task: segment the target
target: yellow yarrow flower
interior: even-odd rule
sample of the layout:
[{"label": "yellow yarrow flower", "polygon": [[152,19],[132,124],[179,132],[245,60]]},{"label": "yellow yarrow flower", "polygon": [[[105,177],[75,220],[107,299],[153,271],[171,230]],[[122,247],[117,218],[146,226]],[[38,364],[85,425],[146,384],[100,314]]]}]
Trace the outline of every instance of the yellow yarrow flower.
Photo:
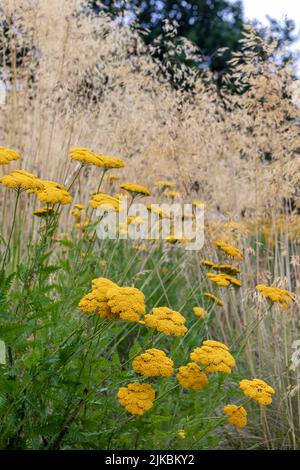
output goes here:
[{"label": "yellow yarrow flower", "polygon": [[108,298],[107,293],[110,288],[117,287],[115,283],[108,279],[104,278],[97,278],[92,281],[92,291],[85,295],[81,300],[79,304],[79,308],[83,311],[87,313],[95,313],[101,317],[110,319],[114,319],[116,318],[114,314],[111,310],[108,304]]},{"label": "yellow yarrow flower", "polygon": [[215,265],[212,261],[205,259],[204,258],[201,262],[202,265],[210,268],[213,268]]},{"label": "yellow yarrow flower", "polygon": [[239,249],[232,245],[230,245],[225,242],[221,240],[217,240],[216,239],[215,244],[220,250],[224,252],[230,256],[239,260],[241,260],[243,259],[243,255],[242,253]]},{"label": "yellow yarrow flower", "polygon": [[48,207],[50,208],[45,207],[45,208],[38,209],[33,212],[34,215],[38,217],[45,217],[49,215],[52,215],[54,212],[53,208]]},{"label": "yellow yarrow flower", "polygon": [[215,303],[220,306],[224,306],[224,302],[213,294],[208,292],[205,292],[203,295],[211,300]]},{"label": "yellow yarrow flower", "polygon": [[256,288],[261,294],[264,297],[273,303],[280,303],[281,306],[286,309],[294,298],[292,294],[288,291],[283,289],[272,287],[264,285],[257,285]]},{"label": "yellow yarrow flower", "polygon": [[180,438],[181,439],[185,439],[186,438],[186,434],[184,430],[180,430],[178,433],[178,435]]},{"label": "yellow yarrow flower", "polygon": [[171,214],[168,213],[161,208],[156,205],[152,205],[150,204],[146,206],[146,207],[148,211],[153,213],[159,216],[159,218],[166,218],[170,219],[172,218]]},{"label": "yellow yarrow flower", "polygon": [[244,428],[247,424],[247,413],[244,407],[242,406],[237,406],[233,404],[229,404],[224,407],[224,411],[225,413],[228,417],[228,421],[232,424],[238,428]]},{"label": "yellow yarrow flower", "polygon": [[106,211],[114,211],[118,212],[122,209],[120,200],[114,197],[104,193],[98,193],[93,196],[93,197],[89,202],[90,205],[95,209],[100,208]]},{"label": "yellow yarrow flower", "polygon": [[69,154],[72,159],[78,161],[82,162],[84,164],[91,164],[105,169],[116,168],[124,168],[124,163],[121,159],[114,157],[107,156],[102,154],[98,154],[86,148],[82,147],[70,149]]},{"label": "yellow yarrow flower", "polygon": [[24,170],[13,170],[11,173],[0,178],[0,183],[9,188],[19,190],[21,189],[33,192],[37,190],[42,190],[44,186],[41,180],[34,175]]},{"label": "yellow yarrow flower", "polygon": [[122,159],[110,156],[108,156],[101,154],[96,154],[96,156],[101,162],[101,167],[105,168],[106,169],[113,169],[124,168],[124,163]]},{"label": "yellow yarrow flower", "polygon": [[224,273],[232,276],[236,275],[240,273],[240,269],[237,268],[237,267],[227,264],[214,264],[212,267],[213,270],[218,271],[224,272]]},{"label": "yellow yarrow flower", "polygon": [[125,190],[135,195],[150,196],[151,194],[149,190],[144,186],[136,184],[129,183],[125,183],[121,185],[120,188]]},{"label": "yellow yarrow flower", "polygon": [[202,202],[198,201],[193,201],[192,204],[193,207],[197,207],[203,209],[205,206],[206,205]]},{"label": "yellow yarrow flower", "polygon": [[237,279],[234,277],[224,273],[217,274],[208,272],[210,273],[207,273],[207,277],[213,282],[219,286],[227,287],[228,286],[232,285],[235,287],[241,287],[241,282]]},{"label": "yellow yarrow flower", "polygon": [[185,366],[181,366],[178,373],[176,377],[179,382],[184,388],[188,389],[190,388],[194,390],[202,390],[209,382],[206,374],[202,372],[200,368],[194,363],[189,363]]},{"label": "yellow yarrow flower", "polygon": [[169,335],[176,336],[182,336],[188,331],[185,325],[186,319],[179,312],[172,310],[167,307],[158,307],[152,309],[152,314],[145,315],[145,322],[148,327],[153,328],[160,332],[164,333],[167,337]]},{"label": "yellow yarrow flower", "polygon": [[42,180],[43,185],[43,189],[34,191],[36,193],[38,200],[44,203],[48,203],[55,204],[59,203],[65,205],[72,203],[72,197],[65,187],[55,182],[51,181]]},{"label": "yellow yarrow flower", "polygon": [[20,158],[20,154],[17,151],[0,146],[0,165],[4,165],[12,161],[17,160]]},{"label": "yellow yarrow flower", "polygon": [[205,318],[208,314],[206,310],[201,307],[193,307],[193,311],[196,316],[200,318]]},{"label": "yellow yarrow flower", "polygon": [[167,197],[171,197],[173,199],[181,197],[181,193],[177,191],[168,189],[163,192],[163,195]]},{"label": "yellow yarrow flower", "polygon": [[249,380],[245,379],[240,382],[240,387],[243,391],[244,395],[251,398],[256,401],[262,405],[268,405],[272,403],[272,397],[275,393],[275,390],[265,382],[263,380],[257,379]]},{"label": "yellow yarrow flower", "polygon": [[107,176],[107,180],[110,185],[112,185],[116,180],[120,179],[120,176],[115,174],[110,174],[108,175]]},{"label": "yellow yarrow flower", "polygon": [[161,181],[157,181],[154,185],[156,187],[160,189],[172,188],[175,187],[175,183],[167,181],[159,180]]},{"label": "yellow yarrow flower", "polygon": [[130,413],[136,415],[143,415],[147,411],[152,408],[155,395],[155,391],[151,385],[138,383],[133,383],[125,387],[120,388],[117,394],[118,399],[121,405]]},{"label": "yellow yarrow flower", "polygon": [[147,350],[143,353],[134,358],[132,365],[133,369],[140,374],[144,376],[153,377],[157,376],[166,377],[170,377],[173,373],[173,368],[174,364],[172,360],[166,356],[165,352],[161,350],[153,348]]},{"label": "yellow yarrow flower", "polygon": [[133,287],[113,287],[107,291],[108,305],[112,313],[117,319],[129,321],[138,322],[145,313],[146,310],[144,294],[138,289]]},{"label": "yellow yarrow flower", "polygon": [[233,357],[230,353],[226,345],[217,341],[209,340],[205,340],[200,348],[195,348],[193,352],[189,355],[194,362],[202,364],[205,366],[205,372],[222,372],[227,374],[231,374],[231,368],[235,367],[236,363]]}]

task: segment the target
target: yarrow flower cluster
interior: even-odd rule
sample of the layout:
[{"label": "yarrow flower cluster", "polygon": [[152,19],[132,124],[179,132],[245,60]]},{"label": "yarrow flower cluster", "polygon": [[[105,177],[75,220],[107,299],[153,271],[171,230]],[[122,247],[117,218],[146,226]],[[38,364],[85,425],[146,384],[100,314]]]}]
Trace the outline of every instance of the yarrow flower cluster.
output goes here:
[{"label": "yarrow flower cluster", "polygon": [[220,306],[224,306],[224,302],[216,296],[213,294],[209,292],[205,292],[203,295],[211,300],[216,304]]},{"label": "yarrow flower cluster", "polygon": [[187,389],[202,390],[209,382],[207,377],[205,373],[203,373],[196,363],[189,363],[185,366],[181,366],[177,375],[177,379],[182,386]]},{"label": "yarrow flower cluster", "polygon": [[121,387],[118,391],[117,396],[120,403],[129,413],[136,415],[143,415],[147,411],[152,408],[155,395],[155,391],[151,385],[147,384],[136,383],[132,383],[125,387]]},{"label": "yarrow flower cluster", "polygon": [[122,208],[121,203],[119,199],[107,194],[103,193],[97,193],[99,194],[95,194],[89,202],[90,206],[94,208],[95,209],[100,208],[106,211],[112,211],[119,212]]},{"label": "yarrow flower cluster", "polygon": [[20,158],[20,154],[17,151],[0,146],[0,165],[4,165],[9,163],[12,161],[17,160]]},{"label": "yarrow flower cluster", "polygon": [[13,170],[11,173],[0,178],[0,183],[7,187],[11,189],[20,190],[32,191],[43,190],[44,186],[43,182],[38,178],[34,175],[24,170]]},{"label": "yarrow flower cluster", "polygon": [[45,203],[55,204],[59,203],[65,205],[72,203],[72,197],[65,187],[55,182],[51,181],[42,180],[43,188],[41,189],[35,189],[32,191],[36,194],[39,201]]},{"label": "yarrow flower cluster", "polygon": [[285,309],[289,307],[290,302],[294,300],[294,298],[292,294],[288,291],[283,289],[272,287],[264,285],[257,285],[256,288],[261,294],[264,297],[268,300],[273,303],[278,303]]},{"label": "yarrow flower cluster", "polygon": [[275,393],[274,389],[261,379],[257,379],[249,380],[245,379],[240,382],[240,387],[243,391],[245,395],[251,398],[256,401],[262,405],[268,405],[272,403],[272,397]]},{"label": "yarrow flower cluster", "polygon": [[165,377],[170,377],[173,373],[173,368],[174,364],[172,360],[166,356],[165,352],[161,350],[152,348],[154,349],[149,349],[139,355],[133,360],[132,365],[133,369],[140,374],[145,376],[152,377],[158,376]]},{"label": "yarrow flower cluster", "polygon": [[120,188],[125,190],[134,195],[149,196],[151,195],[150,191],[144,186],[138,184],[128,183],[123,183],[120,187]]},{"label": "yarrow flower cluster", "polygon": [[208,314],[206,310],[201,307],[193,307],[193,311],[196,316],[200,318],[205,318]]},{"label": "yarrow flower cluster", "polygon": [[237,406],[233,404],[229,404],[224,407],[224,411],[227,416],[228,416],[228,421],[232,424],[238,428],[244,428],[247,424],[247,412],[243,406]]},{"label": "yarrow flower cluster", "polygon": [[221,240],[217,240],[216,239],[215,244],[220,250],[224,252],[230,256],[239,260],[241,260],[243,259],[243,255],[242,253],[237,247],[230,245],[225,242]]},{"label": "yarrow flower cluster", "polygon": [[230,353],[226,345],[217,341],[211,340],[206,340],[200,348],[194,349],[190,356],[193,361],[197,363],[203,364],[205,372],[222,372],[227,374],[231,374],[231,369],[236,365],[235,361],[233,357]]},{"label": "yarrow flower cluster", "polygon": [[83,147],[75,148],[70,149],[69,155],[72,159],[79,161],[84,164],[89,164],[106,169],[115,168],[123,168],[124,164],[123,160],[115,157],[107,156],[102,154],[98,154],[88,149]]},{"label": "yarrow flower cluster", "polygon": [[241,283],[239,280],[232,276],[224,273],[214,274],[216,273],[209,273],[211,272],[207,273],[207,277],[213,282],[219,286],[227,287],[231,285],[235,287],[241,287]]},{"label": "yarrow flower cluster", "polygon": [[108,279],[104,278],[93,279],[92,284],[93,288],[91,292],[85,295],[81,300],[79,304],[79,308],[86,313],[95,313],[102,317],[110,319],[119,320],[138,322],[145,313],[145,301],[144,294],[138,289],[131,287],[120,287]]},{"label": "yarrow flower cluster", "polygon": [[188,331],[185,325],[186,319],[180,313],[173,310],[167,307],[158,307],[152,309],[152,314],[145,315],[145,321],[146,325],[157,330],[167,336],[169,335],[176,336],[182,336]]}]

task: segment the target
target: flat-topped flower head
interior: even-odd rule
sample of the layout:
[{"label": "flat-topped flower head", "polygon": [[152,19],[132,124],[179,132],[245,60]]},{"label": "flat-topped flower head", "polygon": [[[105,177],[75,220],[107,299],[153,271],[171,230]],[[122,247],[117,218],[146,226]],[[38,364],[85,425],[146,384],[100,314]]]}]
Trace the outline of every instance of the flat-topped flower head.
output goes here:
[{"label": "flat-topped flower head", "polygon": [[110,185],[111,185],[116,181],[120,179],[120,176],[116,174],[115,174],[112,173],[107,175],[107,180]]},{"label": "flat-topped flower head", "polygon": [[171,188],[175,187],[175,183],[173,182],[161,180],[159,181],[157,181],[154,185],[156,188],[161,189],[163,190],[167,188]]},{"label": "flat-topped flower head", "polygon": [[230,353],[226,345],[217,341],[209,340],[205,340],[200,348],[196,348],[190,355],[191,359],[195,362],[205,366],[204,372],[222,372],[227,374],[231,374],[231,369],[236,365],[235,361],[233,357]]},{"label": "flat-topped flower head", "polygon": [[58,204],[59,203],[64,205],[71,204],[72,200],[72,196],[66,189],[64,186],[58,183],[51,181],[42,180],[43,185],[43,189],[35,191],[37,196],[38,200],[44,203]]},{"label": "flat-topped flower head", "polygon": [[49,207],[44,207],[46,208],[41,208],[34,211],[33,214],[38,217],[46,217],[53,214],[54,212],[53,208]]},{"label": "flat-topped flower head", "polygon": [[187,365],[179,368],[179,371],[176,377],[179,382],[184,388],[189,389],[193,389],[198,391],[203,389],[209,382],[206,374],[201,371],[197,364],[193,363],[188,363]]},{"label": "flat-topped flower head", "polygon": [[241,260],[243,259],[243,255],[241,251],[236,247],[225,242],[221,240],[217,240],[216,239],[215,244],[219,249],[233,258],[236,258],[237,260]]},{"label": "flat-topped flower head", "polygon": [[96,154],[96,157],[100,160],[102,164],[98,166],[101,166],[106,169],[113,169],[124,168],[124,163],[122,159],[116,157],[108,156],[101,154]]},{"label": "flat-topped flower head", "polygon": [[219,286],[227,287],[228,286],[232,285],[235,287],[241,287],[241,282],[237,279],[234,277],[224,273],[214,274],[216,273],[209,273],[211,272],[207,273],[207,277],[213,282]]},{"label": "flat-topped flower head", "polygon": [[117,287],[115,283],[108,279],[104,278],[97,278],[92,281],[92,291],[85,295],[81,300],[79,304],[79,308],[83,311],[87,313],[95,313],[101,317],[111,319],[116,319],[116,316],[112,312],[108,304],[108,300],[107,293],[110,288]]},{"label": "flat-topped flower head", "polygon": [[234,276],[240,273],[240,269],[239,269],[236,267],[229,264],[215,264],[211,267],[215,271],[220,271],[224,273],[229,275]]},{"label": "flat-topped flower head", "polygon": [[147,411],[152,408],[155,397],[155,390],[151,385],[147,384],[136,383],[132,383],[126,387],[122,387],[118,390],[117,397],[121,405],[130,413],[136,415],[143,415]]},{"label": "flat-topped flower head", "polygon": [[139,289],[132,287],[113,287],[107,291],[108,304],[114,317],[118,319],[127,321],[138,322],[145,313],[146,310],[144,294]]},{"label": "flat-topped flower head", "polygon": [[81,211],[86,207],[82,204],[75,204],[74,207],[75,208]]},{"label": "flat-topped flower head", "polygon": [[132,365],[133,369],[138,373],[144,376],[153,377],[161,376],[162,377],[170,377],[173,373],[174,369],[173,368],[174,364],[172,360],[168,358],[164,351],[158,349],[153,348],[147,350],[133,359]]},{"label": "flat-topped flower head", "polygon": [[89,202],[90,205],[95,209],[100,208],[105,211],[113,211],[118,212],[123,208],[119,199],[107,194],[103,193],[98,193],[93,196],[93,197]]},{"label": "flat-topped flower head", "polygon": [[204,318],[207,317],[208,314],[206,310],[201,307],[196,307],[198,306],[194,307],[193,306],[193,311],[196,316],[200,318]]},{"label": "flat-topped flower head", "polygon": [[16,150],[9,149],[5,147],[0,146],[0,165],[4,165],[9,163],[12,161],[19,160],[20,156],[19,152],[15,151]]},{"label": "flat-topped flower head", "polygon": [[290,302],[294,300],[294,297],[292,293],[286,290],[274,287],[263,285],[257,285],[256,288],[261,294],[264,297],[268,300],[273,303],[278,303],[285,309],[289,307]]},{"label": "flat-topped flower head", "polygon": [[213,268],[214,268],[215,264],[215,263],[209,260],[205,259],[204,258],[201,262],[202,265],[206,267]]},{"label": "flat-topped flower head", "polygon": [[153,308],[152,313],[145,315],[145,322],[147,326],[153,328],[167,336],[182,336],[188,331],[185,325],[186,319],[179,312],[172,310],[167,307],[156,307],[158,308]]},{"label": "flat-topped flower head", "polygon": [[228,418],[228,421],[236,427],[238,428],[242,428],[246,427],[247,423],[247,413],[244,407],[242,406],[237,406],[233,404],[229,404],[224,407],[224,411]]},{"label": "flat-topped flower head", "polygon": [[79,161],[84,164],[89,165],[94,165],[99,167],[103,166],[101,161],[94,152],[86,148],[82,147],[77,147],[79,148],[74,148],[70,149],[69,154],[70,158],[74,160]]},{"label": "flat-topped flower head", "polygon": [[134,195],[146,196],[150,196],[151,194],[149,190],[144,186],[137,184],[127,183],[125,183],[121,185],[120,184],[120,188],[125,190]]},{"label": "flat-topped flower head", "polygon": [[150,204],[146,206],[146,207],[149,212],[152,213],[156,214],[160,219],[166,218],[170,219],[172,218],[171,214],[170,214],[158,206],[154,204]]},{"label": "flat-topped flower head", "polygon": [[275,393],[274,389],[261,379],[257,379],[249,380],[245,379],[240,382],[240,387],[243,391],[244,395],[251,398],[262,405],[268,405],[272,403],[272,397]]},{"label": "flat-topped flower head", "polygon": [[42,181],[34,175],[24,170],[13,170],[11,173],[0,178],[0,183],[9,188],[17,190],[26,190],[32,192],[43,189],[44,186]]},{"label": "flat-topped flower head", "polygon": [[216,296],[214,294],[207,292],[206,291],[203,295],[207,298],[214,302],[216,304],[220,306],[224,306],[224,302]]},{"label": "flat-topped flower head", "polygon": [[181,197],[181,193],[177,191],[170,189],[166,189],[163,193],[164,196],[172,198],[172,199],[179,198]]},{"label": "flat-topped flower head", "polygon": [[199,201],[193,201],[192,204],[193,207],[197,208],[204,209],[205,205],[203,202]]}]

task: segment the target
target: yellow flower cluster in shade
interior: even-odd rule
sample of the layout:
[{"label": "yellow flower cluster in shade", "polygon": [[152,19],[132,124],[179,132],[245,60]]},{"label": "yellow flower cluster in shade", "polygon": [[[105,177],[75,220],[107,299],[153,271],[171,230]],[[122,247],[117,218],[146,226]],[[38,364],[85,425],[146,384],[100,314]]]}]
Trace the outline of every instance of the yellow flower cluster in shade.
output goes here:
[{"label": "yellow flower cluster in shade", "polygon": [[194,362],[202,364],[205,366],[205,372],[222,372],[227,374],[231,374],[231,369],[236,365],[235,361],[233,357],[230,353],[226,345],[217,341],[211,340],[206,340],[200,348],[196,348],[190,355],[191,358]]},{"label": "yellow flower cluster in shade", "polygon": [[227,416],[228,416],[228,421],[232,424],[238,428],[244,428],[247,424],[247,412],[243,406],[237,406],[233,404],[229,404],[224,407],[224,411]]},{"label": "yellow flower cluster in shade", "polygon": [[120,287],[109,279],[103,278],[99,278],[92,281],[92,291],[82,298],[79,304],[79,308],[86,313],[95,313],[101,317],[105,317],[109,319],[138,322],[145,313],[145,301],[144,294],[138,289],[131,287]]},{"label": "yellow flower cluster in shade", "polygon": [[216,296],[213,294],[209,292],[205,292],[203,295],[207,298],[208,298],[218,305],[220,306],[224,306],[224,302]]},{"label": "yellow flower cluster in shade", "polygon": [[273,303],[279,303],[284,309],[288,308],[290,303],[294,299],[293,295],[289,291],[282,289],[268,286],[264,285],[257,285],[256,288],[261,294],[264,297]]},{"label": "yellow flower cluster in shade", "polygon": [[200,318],[205,318],[208,314],[206,310],[201,307],[193,307],[193,311],[196,316]]},{"label": "yellow flower cluster in shade", "polygon": [[236,260],[241,260],[243,259],[243,255],[241,251],[236,247],[225,242],[221,240],[217,240],[216,239],[215,244],[219,249],[227,254],[232,257],[238,259]]},{"label": "yellow flower cluster in shade", "polygon": [[192,204],[193,207],[197,207],[203,209],[205,206],[206,205],[202,202],[198,201],[193,201]]},{"label": "yellow flower cluster in shade", "polygon": [[251,398],[262,405],[268,405],[272,403],[272,397],[275,393],[274,389],[261,379],[257,379],[249,380],[245,379],[240,382],[240,387],[243,391],[244,395]]},{"label": "yellow flower cluster in shade", "polygon": [[120,179],[120,176],[115,174],[110,174],[108,175],[107,176],[107,180],[110,185],[112,185],[116,180]]},{"label": "yellow flower cluster in shade", "polygon": [[45,217],[49,215],[52,215],[54,212],[53,208],[48,207],[50,208],[44,207],[46,208],[41,208],[34,211],[33,214],[38,217]]},{"label": "yellow flower cluster in shade", "polygon": [[166,190],[165,190],[163,194],[165,195],[163,196],[169,197],[173,199],[181,197],[181,193],[177,191],[169,189],[168,189]]},{"label": "yellow flower cluster in shade", "polygon": [[201,264],[215,271],[220,271],[226,274],[231,275],[236,275],[240,273],[240,269],[239,269],[236,267],[229,264],[216,264],[213,262],[205,259],[201,261]]},{"label": "yellow flower cluster in shade", "polygon": [[45,203],[57,204],[58,203],[65,205],[72,203],[72,197],[65,187],[55,182],[51,181],[42,180],[43,188],[41,189],[36,189],[32,191],[36,194],[39,201]]},{"label": "yellow flower cluster in shade", "polygon": [[153,377],[158,377],[156,376],[165,377],[170,377],[173,373],[174,369],[173,368],[174,364],[172,360],[166,356],[165,352],[161,350],[153,348],[147,350],[133,359],[132,365],[133,369],[138,373],[144,376]]},{"label": "yellow flower cluster in shade", "polygon": [[232,285],[235,287],[241,287],[241,282],[237,279],[234,277],[224,273],[214,274],[216,273],[209,273],[211,272],[207,273],[207,277],[213,282],[219,286],[227,287],[228,286]]},{"label": "yellow flower cluster in shade", "polygon": [[169,213],[165,211],[161,208],[154,204],[150,204],[146,206],[147,210],[152,213],[156,214],[159,218],[166,218],[170,219],[173,217]]},{"label": "yellow flower cluster in shade", "polygon": [[114,197],[104,193],[98,193],[93,196],[93,197],[89,202],[89,204],[95,209],[102,207],[101,208],[106,211],[114,211],[118,212],[123,209],[122,208],[120,200]]},{"label": "yellow flower cluster in shade", "polygon": [[42,190],[44,186],[41,180],[34,175],[24,170],[13,170],[11,173],[0,178],[0,183],[9,188],[19,190],[21,189],[29,191]]},{"label": "yellow flower cluster in shade", "polygon": [[182,386],[187,389],[193,389],[198,391],[203,389],[209,382],[206,374],[202,372],[196,363],[189,363],[185,366],[180,367],[177,375],[177,379]]},{"label": "yellow flower cluster in shade", "polygon": [[186,319],[179,312],[172,310],[167,307],[158,307],[152,309],[152,314],[145,315],[145,323],[148,327],[153,328],[167,336],[171,335],[174,336],[182,336],[188,331],[185,325]]},{"label": "yellow flower cluster in shade", "polygon": [[151,194],[149,190],[144,186],[136,184],[130,183],[122,183],[124,184],[120,185],[120,188],[125,190],[135,195],[150,196]]},{"label": "yellow flower cluster in shade", "polygon": [[7,164],[12,161],[17,160],[20,158],[20,154],[17,151],[13,150],[0,146],[0,165],[4,165]]},{"label": "yellow flower cluster in shade", "polygon": [[151,385],[147,384],[136,383],[132,383],[125,387],[121,387],[118,391],[117,396],[120,403],[129,413],[136,415],[143,415],[147,411],[152,408],[155,395],[155,391]]},{"label": "yellow flower cluster in shade", "polygon": [[178,433],[178,435],[180,439],[184,439],[186,438],[186,434],[184,430],[180,430]]},{"label": "yellow flower cluster in shade", "polygon": [[89,149],[82,147],[77,148],[70,149],[69,154],[72,159],[79,161],[85,164],[91,164],[105,169],[118,168],[123,168],[124,164],[123,160],[115,157],[108,156],[101,154],[97,154]]},{"label": "yellow flower cluster in shade", "polygon": [[169,181],[159,180],[161,181],[157,181],[154,185],[156,187],[160,189],[172,188],[175,187],[175,183]]}]

